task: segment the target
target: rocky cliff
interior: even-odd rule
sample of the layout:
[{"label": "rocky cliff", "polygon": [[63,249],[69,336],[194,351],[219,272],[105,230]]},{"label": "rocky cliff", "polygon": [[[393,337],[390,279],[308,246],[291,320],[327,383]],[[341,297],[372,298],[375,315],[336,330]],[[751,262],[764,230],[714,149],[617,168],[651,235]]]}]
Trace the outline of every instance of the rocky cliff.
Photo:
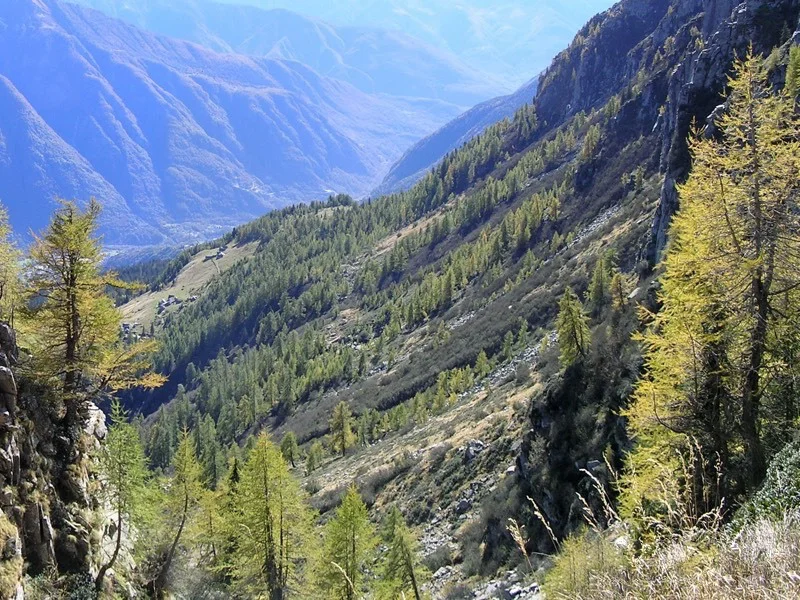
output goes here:
[{"label": "rocky cliff", "polygon": [[93,560],[102,541],[102,524],[98,519],[97,480],[91,457],[106,434],[105,417],[94,405],[88,405],[84,428],[78,431],[65,429],[61,422],[63,416],[60,404],[48,389],[25,377],[24,357],[17,346],[14,330],[7,323],[0,323],[0,510],[0,598],[24,598],[23,574],[36,575],[54,570],[68,576],[70,589],[77,589],[94,569]]},{"label": "rocky cliff", "polygon": [[[766,56],[773,52],[783,59],[792,41],[800,39],[798,23],[800,4],[797,0],[702,1],[694,0],[623,1],[588,24],[570,48],[559,56],[541,80],[537,106],[539,117],[551,123],[565,122],[580,111],[604,110],[608,103],[616,102],[621,107],[602,134],[606,148],[632,143],[639,136],[648,150],[640,166],[657,178],[662,189],[653,216],[649,241],[633,251],[653,267],[666,245],[668,225],[678,206],[676,186],[687,177],[691,163],[687,142],[692,123],[709,124],[705,134],[714,135],[713,118],[724,109],[727,79],[736,56],[743,56],[751,45],[755,52]],[[587,473],[602,480],[612,475],[609,468],[622,467],[622,457],[629,446],[624,420],[619,416],[639,369],[635,356],[626,356],[626,343],[621,341],[610,358],[593,366],[570,369],[530,402],[529,424],[518,463],[522,503],[531,496],[558,537],[584,524],[584,509],[577,494],[592,501],[596,483]],[[577,169],[576,182],[589,197],[593,182],[601,179],[613,163],[603,156]],[[549,537],[536,517],[528,523],[537,551],[550,552]],[[590,434],[574,435],[584,414],[606,415],[588,425]],[[635,328],[635,323],[615,323],[614,332]],[[784,78],[780,60],[775,60],[773,77]],[[600,498],[591,508],[602,514]],[[648,294],[641,288],[639,302]]]}]

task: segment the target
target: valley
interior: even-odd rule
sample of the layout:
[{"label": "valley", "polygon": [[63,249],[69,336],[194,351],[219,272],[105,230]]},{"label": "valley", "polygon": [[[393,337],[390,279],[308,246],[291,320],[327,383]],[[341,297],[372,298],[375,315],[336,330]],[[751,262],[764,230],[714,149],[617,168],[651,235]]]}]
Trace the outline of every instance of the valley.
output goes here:
[{"label": "valley", "polygon": [[[344,148],[333,132],[356,126],[376,143],[349,146],[364,165],[359,189],[378,189],[374,197],[297,188],[298,199],[246,220],[217,198],[195,216],[206,227],[209,209],[232,219],[216,236],[197,235],[175,256],[102,270],[103,214],[137,227],[114,203],[58,204],[49,226],[20,260],[9,229],[0,219],[0,312],[11,324],[0,324],[0,587],[3,597],[328,598],[335,600],[534,600],[614,598],[750,599],[798,596],[800,521],[796,386],[800,327],[800,212],[800,3],[795,0],[624,0],[589,20],[540,76],[514,94],[479,104],[413,144],[405,124],[406,155],[374,154],[397,122],[358,85],[301,67],[298,44],[269,39],[245,56],[217,21],[204,20],[181,36],[220,51],[139,31],[77,8],[46,4],[56,32],[68,25],[104,39],[134,36],[115,64],[141,68],[165,86],[155,50],[164,44],[195,70],[185,83],[198,93],[223,95],[233,81],[260,98],[267,72],[279,97],[290,81],[304,91],[286,105],[311,118],[314,108],[298,108],[314,96],[340,116],[314,116],[330,131],[325,148]],[[168,25],[160,1],[137,13],[119,2],[91,2],[146,28]],[[346,25],[313,23],[314,33],[344,42]],[[332,90],[360,99],[355,109],[336,105]],[[278,169],[291,185],[319,180]],[[263,140],[254,136],[240,156],[263,151]],[[422,18],[411,1],[397,23]],[[198,2],[181,4],[181,10],[216,11]],[[164,238],[186,225],[176,220],[163,227]],[[418,33],[431,44],[446,32]],[[389,18],[371,2],[359,9]],[[333,3],[332,21],[347,3]],[[298,149],[298,164],[314,162]]]}]

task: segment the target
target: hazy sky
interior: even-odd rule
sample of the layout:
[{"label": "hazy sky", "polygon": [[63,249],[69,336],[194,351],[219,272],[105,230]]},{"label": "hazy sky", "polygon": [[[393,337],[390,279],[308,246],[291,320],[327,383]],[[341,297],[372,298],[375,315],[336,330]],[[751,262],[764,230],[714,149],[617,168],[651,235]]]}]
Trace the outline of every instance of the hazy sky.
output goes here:
[{"label": "hazy sky", "polygon": [[314,0],[221,0],[233,4],[247,3],[265,8],[285,8],[321,18],[336,24],[380,27],[398,29],[456,54],[468,64],[502,75],[513,87],[525,82],[547,66],[555,54],[568,45],[574,35],[593,15],[606,9],[614,3],[609,0]]}]

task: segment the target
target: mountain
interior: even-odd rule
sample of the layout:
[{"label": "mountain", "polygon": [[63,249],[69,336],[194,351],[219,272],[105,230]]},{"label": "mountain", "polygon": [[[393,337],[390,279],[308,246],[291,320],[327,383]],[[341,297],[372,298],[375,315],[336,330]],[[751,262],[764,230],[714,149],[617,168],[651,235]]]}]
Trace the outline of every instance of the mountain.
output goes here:
[{"label": "mountain", "polygon": [[390,170],[383,182],[372,194],[379,195],[395,192],[409,187],[418,181],[427,171],[440,162],[444,156],[478,135],[491,125],[513,115],[520,107],[533,101],[538,87],[538,77],[522,87],[513,94],[496,98],[479,104],[412,146]]},{"label": "mountain", "polygon": [[510,90],[516,89],[545,68],[553,58],[592,16],[613,4],[612,0],[570,0],[566,2],[539,0],[534,2],[466,0],[458,2],[445,0],[259,0],[223,0],[231,4],[248,4],[270,9],[283,8],[317,17],[336,25],[368,26],[400,31],[454,54],[472,68],[500,76]]},{"label": "mountain", "polygon": [[[554,543],[585,526],[585,508],[602,515],[633,442],[623,413],[641,373],[640,313],[658,309],[658,261],[677,205],[676,183],[685,180],[691,160],[686,140],[692,123],[712,123],[726,92],[731,65],[750,45],[773,66],[775,81],[783,81],[791,31],[799,30],[800,2],[703,2],[696,0],[626,0],[592,19],[540,77],[534,102],[449,154],[410,189],[358,205],[348,198],[272,213],[207,246],[188,251],[150,278],[149,292],[123,307],[128,320],[154,330],[162,345],[156,364],[171,380],[158,392],[130,395],[127,405],[145,414],[149,454],[156,468],[168,465],[178,431],[187,423],[201,423],[212,457],[266,429],[277,440],[290,431],[309,454],[315,443],[329,444],[333,411],[343,402],[351,409],[358,445],[342,458],[331,452],[321,466],[297,471],[318,510],[329,512],[353,482],[377,515],[396,504],[419,530],[436,598],[471,578],[502,573],[520,557],[506,526],[510,517],[524,524],[530,556],[553,553]],[[592,341],[579,363],[564,367],[555,321],[568,289],[587,306],[581,313]],[[595,307],[591,291],[609,270],[618,276],[617,309]],[[204,264],[222,246],[225,253],[218,277]],[[524,567],[514,575],[485,585],[511,589]],[[171,295],[182,301],[161,308]]]},{"label": "mountain", "polygon": [[283,9],[263,10],[250,6],[228,5],[202,0],[154,0],[132,3],[121,0],[78,0],[77,2],[159,34],[193,41],[218,52],[226,52],[298,61],[322,75],[346,81],[366,93],[377,93],[439,100],[467,108],[503,92],[506,88],[500,78],[488,71],[469,67],[452,54],[399,31],[351,26],[336,26]]},{"label": "mountain", "polygon": [[[125,391],[124,403],[136,415],[128,437],[134,450],[141,439],[157,484],[143,502],[164,520],[127,538],[96,491],[107,483],[91,461],[103,438],[103,417],[88,403],[85,431],[62,430],[59,378],[35,381],[29,367],[37,323],[21,321],[25,352],[18,352],[11,327],[0,325],[0,508],[0,589],[10,598],[21,585],[49,595],[81,589],[115,544],[125,552],[108,581],[109,594],[146,595],[159,573],[174,597],[253,597],[276,585],[265,569],[292,539],[291,597],[325,597],[333,577],[347,596],[355,588],[411,597],[417,584],[433,598],[541,598],[540,585],[548,597],[724,598],[741,596],[798,597],[798,467],[796,371],[800,308],[795,261],[800,243],[796,101],[800,96],[800,0],[624,0],[590,20],[541,75],[534,100],[450,153],[409,189],[361,203],[344,194],[274,211],[175,257],[122,270],[121,278],[146,280],[147,289],[122,303],[124,343],[156,338],[155,368],[169,380],[159,389]],[[329,569],[332,556],[349,560],[352,544],[337,544],[346,517],[364,533],[382,521],[385,540],[346,578]],[[764,444],[765,474],[754,476],[746,427]],[[395,582],[386,563],[399,554],[419,579]],[[763,291],[767,271],[777,274],[767,303],[748,300]],[[755,382],[761,392],[756,407],[743,390]],[[690,153],[689,136],[697,123],[703,128]],[[295,533],[271,542],[275,530]],[[398,525],[406,542],[394,545]]]},{"label": "mountain", "polygon": [[323,197],[334,190],[360,195],[372,189],[405,148],[459,112],[457,107],[440,101],[367,94],[342,81],[321,76],[299,62],[215,52],[193,44],[151,34],[88,9],[55,1],[25,0],[0,5],[0,98],[6,117],[0,124],[0,192],[18,232],[42,228],[57,196],[84,199],[96,195],[106,206],[104,230],[108,244],[152,245],[168,241],[173,244],[211,237],[223,230],[288,203]]}]

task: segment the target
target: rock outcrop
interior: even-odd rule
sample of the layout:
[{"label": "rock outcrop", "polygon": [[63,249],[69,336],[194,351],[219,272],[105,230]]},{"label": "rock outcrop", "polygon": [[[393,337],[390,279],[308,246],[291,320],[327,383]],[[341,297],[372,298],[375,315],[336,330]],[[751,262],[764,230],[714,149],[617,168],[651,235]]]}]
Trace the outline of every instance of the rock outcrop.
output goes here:
[{"label": "rock outcrop", "polygon": [[670,78],[668,95],[664,107],[662,129],[662,171],[665,175],[660,202],[654,221],[648,259],[655,264],[666,245],[668,228],[672,216],[678,208],[678,197],[676,185],[684,181],[689,172],[690,162],[687,138],[693,122],[706,123],[719,106],[731,67],[737,56],[744,56],[751,44],[756,53],[766,54],[776,47],[789,42],[788,34],[795,29],[800,11],[800,3],[796,0],[750,0],[743,2],[732,0],[715,0],[710,2],[690,1],[676,3],[678,10],[669,17],[686,23],[687,13],[697,15],[692,21],[701,33],[703,41],[688,49],[686,56],[675,68]]},{"label": "rock outcrop", "polygon": [[98,542],[93,534],[98,507],[95,490],[97,483],[91,458],[105,434],[105,422],[96,407],[89,405],[89,419],[84,431],[72,432],[63,429],[58,402],[50,397],[47,389],[16,375],[19,354],[13,329],[7,323],[0,323],[0,599],[25,597],[22,582],[24,573],[35,575],[55,569],[58,573],[91,573],[94,569],[93,558]]}]

